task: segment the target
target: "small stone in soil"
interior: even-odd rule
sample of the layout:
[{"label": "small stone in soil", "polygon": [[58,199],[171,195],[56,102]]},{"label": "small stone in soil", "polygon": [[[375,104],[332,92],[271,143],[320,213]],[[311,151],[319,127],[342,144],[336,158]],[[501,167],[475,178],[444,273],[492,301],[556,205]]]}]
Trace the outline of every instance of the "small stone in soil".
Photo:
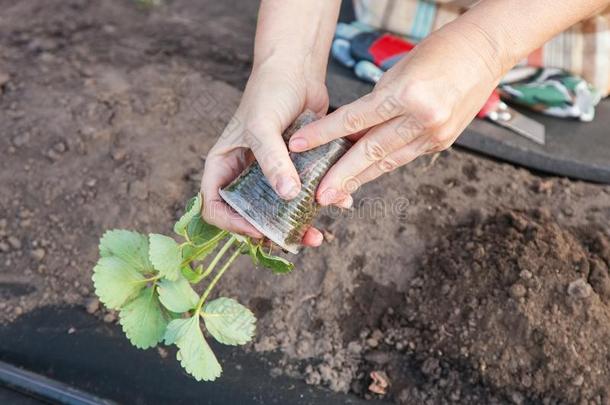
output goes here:
[{"label": "small stone in soil", "polygon": [[53,161],[57,161],[61,158],[62,154],[58,152],[53,149],[49,149],[47,153],[47,157]]},{"label": "small stone in soil", "polygon": [[576,386],[582,386],[584,382],[584,376],[582,375],[577,375],[572,382],[573,385]]},{"label": "small stone in soil", "polygon": [[89,314],[93,314],[98,311],[100,304],[99,300],[96,298],[90,298],[85,301],[85,306],[86,310]]},{"label": "small stone in soil", "polygon": [[162,347],[158,347],[157,350],[159,354],[160,357],[164,359],[167,358],[168,354],[167,350]]},{"label": "small stone in soil", "polygon": [[5,242],[0,242],[0,252],[2,253],[6,253],[8,252],[10,248],[8,244]]},{"label": "small stone in soil", "polygon": [[519,283],[516,283],[511,286],[511,296],[516,299],[518,299],[525,296],[527,292],[527,290],[523,285]]},{"label": "small stone in soil", "polygon": [[30,137],[30,133],[28,132],[23,132],[13,137],[12,142],[13,145],[18,148],[23,146],[27,144],[29,141]]},{"label": "small stone in soil", "polygon": [[116,321],[116,315],[113,313],[108,313],[103,317],[103,321],[107,323],[111,323]]},{"label": "small stone in soil", "polygon": [[572,297],[579,299],[584,299],[589,297],[592,293],[592,289],[590,285],[583,279],[577,279],[569,284],[567,292]]},{"label": "small stone in soil", "polygon": [[44,258],[46,254],[46,251],[42,248],[39,248],[32,250],[31,253],[30,253],[32,257],[33,258],[38,261],[42,261]]},{"label": "small stone in soil", "polygon": [[532,273],[530,271],[526,270],[522,270],[520,273],[520,278],[522,278],[524,280],[528,280],[532,278]]},{"label": "small stone in soil", "polygon": [[372,348],[374,348],[378,346],[379,345],[379,341],[376,339],[372,337],[366,340],[367,345]]},{"label": "small stone in soil", "polygon": [[21,249],[22,245],[20,240],[16,237],[15,236],[11,236],[8,238],[8,242],[12,248],[17,250]]},{"label": "small stone in soil", "polygon": [[63,141],[59,141],[53,145],[53,150],[58,153],[63,153],[67,151],[67,147],[65,143]]},{"label": "small stone in soil", "polygon": [[126,149],[118,147],[119,148],[114,148],[111,152],[111,156],[113,160],[117,161],[121,161],[124,160],[127,154],[127,153]]}]

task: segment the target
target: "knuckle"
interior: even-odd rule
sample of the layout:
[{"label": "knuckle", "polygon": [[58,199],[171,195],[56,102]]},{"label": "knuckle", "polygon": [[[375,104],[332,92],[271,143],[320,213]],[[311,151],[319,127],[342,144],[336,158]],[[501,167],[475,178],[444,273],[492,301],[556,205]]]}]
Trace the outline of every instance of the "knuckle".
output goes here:
[{"label": "knuckle", "polygon": [[357,178],[353,176],[349,176],[345,178],[344,178],[341,183],[341,189],[345,192],[349,194],[353,193],[359,189],[361,185],[361,181]]},{"label": "knuckle", "polygon": [[422,126],[427,129],[435,129],[440,128],[447,123],[450,117],[451,113],[449,110],[441,106],[432,104],[423,104],[419,113],[419,118],[422,123]]},{"label": "knuckle", "polygon": [[261,138],[257,136],[253,133],[249,131],[245,131],[243,140],[246,146],[250,148],[251,149],[253,153],[258,154],[261,149],[262,149],[263,145]]},{"label": "knuckle", "polygon": [[349,133],[353,133],[359,131],[365,127],[365,119],[364,114],[353,111],[353,109],[348,106],[344,106],[337,109],[337,114],[341,117],[344,129]]},{"label": "knuckle", "polygon": [[397,122],[394,128],[396,133],[402,140],[404,145],[405,145],[411,142],[420,135],[422,134],[425,129],[421,122],[417,120],[415,116],[411,114],[409,114],[402,117]]},{"label": "knuckle", "polygon": [[251,124],[246,126],[242,134],[242,138],[244,143],[254,152],[259,149],[263,146],[263,140],[266,134],[270,134],[270,129],[262,125],[258,124]]},{"label": "knuckle", "polygon": [[367,139],[363,139],[365,156],[368,161],[375,162],[382,160],[387,154],[387,153],[381,144],[377,140],[373,139]]},{"label": "knuckle", "polygon": [[446,107],[446,103],[436,95],[431,93],[428,85],[420,82],[407,84],[399,93],[399,99],[406,106],[408,111],[412,111],[414,118],[418,121],[420,126],[426,129],[435,129],[440,127],[449,121],[452,112],[451,109]]},{"label": "knuckle", "polygon": [[305,137],[316,145],[325,143],[329,140],[327,136],[324,135],[324,133],[316,122],[314,122],[303,130]]},{"label": "knuckle", "polygon": [[393,92],[389,91],[385,88],[376,89],[371,93],[373,96],[369,102],[373,103],[375,112],[381,119],[386,120],[390,119],[402,113],[404,104],[401,101]]},{"label": "knuckle", "polygon": [[395,160],[388,156],[381,160],[376,163],[379,170],[385,173],[387,173],[391,172],[395,170],[399,167],[399,164]]}]

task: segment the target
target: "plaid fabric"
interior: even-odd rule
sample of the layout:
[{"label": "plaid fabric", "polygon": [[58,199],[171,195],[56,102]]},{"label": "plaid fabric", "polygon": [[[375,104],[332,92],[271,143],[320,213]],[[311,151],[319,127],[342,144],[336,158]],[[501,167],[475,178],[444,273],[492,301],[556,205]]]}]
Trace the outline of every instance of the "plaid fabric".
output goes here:
[{"label": "plaid fabric", "polygon": [[373,27],[390,31],[417,40],[423,39],[433,31],[454,19],[464,10],[464,6],[448,2],[438,3],[433,1],[423,0],[354,0],[354,8],[358,20]]},{"label": "plaid fabric", "polygon": [[[601,13],[577,24],[550,40],[542,47],[531,54],[524,62],[531,66],[561,68],[583,77],[606,97],[610,92],[610,7]],[[467,0],[353,0],[355,11],[358,21],[378,29],[390,31],[417,41],[421,40],[435,30],[456,18],[477,1]]]}]

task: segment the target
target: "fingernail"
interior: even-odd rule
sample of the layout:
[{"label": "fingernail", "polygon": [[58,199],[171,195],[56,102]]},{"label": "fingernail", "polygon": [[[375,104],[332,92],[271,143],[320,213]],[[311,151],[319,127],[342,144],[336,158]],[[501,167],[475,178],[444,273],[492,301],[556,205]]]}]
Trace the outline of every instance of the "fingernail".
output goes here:
[{"label": "fingernail", "polygon": [[319,233],[315,238],[314,242],[313,240],[314,246],[315,247],[319,247],[323,242],[324,238],[322,233]]},{"label": "fingernail", "polygon": [[305,138],[299,137],[294,137],[296,138],[291,138],[289,142],[289,146],[292,151],[298,152],[303,151],[307,148],[308,144]]},{"label": "fingernail", "polygon": [[276,186],[276,190],[280,197],[284,199],[292,199],[296,197],[299,193],[300,189],[296,181],[292,178],[288,176],[283,176],[278,179]]},{"label": "fingernail", "polygon": [[336,204],[337,206],[341,208],[348,209],[352,208],[353,204],[353,199],[351,195],[348,195],[348,196]]}]

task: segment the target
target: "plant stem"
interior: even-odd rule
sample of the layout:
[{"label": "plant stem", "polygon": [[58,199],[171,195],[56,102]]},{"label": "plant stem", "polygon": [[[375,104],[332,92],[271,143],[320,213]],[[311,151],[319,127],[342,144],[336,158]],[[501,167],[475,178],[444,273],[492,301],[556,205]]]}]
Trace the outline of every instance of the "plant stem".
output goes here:
[{"label": "plant stem", "polygon": [[[226,270],[230,267],[233,262],[240,254],[241,248],[243,245],[242,243],[233,253],[227,261],[218,272],[208,286],[201,297],[197,305],[196,309],[196,313],[200,313],[202,307],[205,301],[217,283],[223,275]],[[236,237],[232,236],[231,238],[234,242],[235,238]]]},{"label": "plant stem", "polygon": [[203,252],[208,249],[211,245],[216,243],[229,234],[227,233],[229,232],[223,231],[199,247],[195,253],[189,257],[186,258],[182,261],[181,266],[182,267],[194,260]]},{"label": "plant stem", "polygon": [[233,236],[228,239],[223,246],[209,264],[204,272],[199,275],[198,277],[193,280],[193,283],[196,284],[209,275],[213,270],[217,264],[222,258],[227,251],[232,245],[235,241],[237,239]]},{"label": "plant stem", "polygon": [[211,262],[210,262],[205,271],[204,274],[209,274],[221,259],[234,242],[235,242],[236,239],[233,235],[224,245],[217,254]]},{"label": "plant stem", "polygon": [[189,238],[187,230],[185,229],[183,232],[182,236],[186,239],[187,243],[190,244],[191,242],[190,238]]}]

